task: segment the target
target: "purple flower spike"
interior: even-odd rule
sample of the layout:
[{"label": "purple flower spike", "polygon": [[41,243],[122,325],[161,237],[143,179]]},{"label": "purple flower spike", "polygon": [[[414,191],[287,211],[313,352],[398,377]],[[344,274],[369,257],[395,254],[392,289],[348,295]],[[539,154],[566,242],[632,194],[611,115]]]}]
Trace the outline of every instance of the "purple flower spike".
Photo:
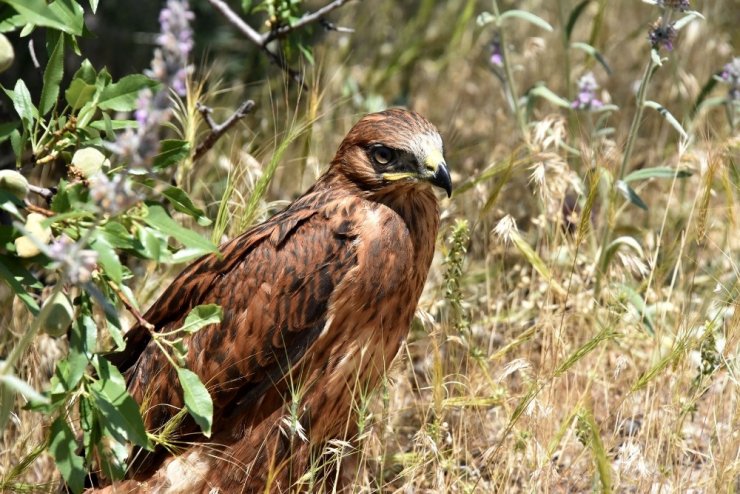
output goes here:
[{"label": "purple flower spike", "polygon": [[662,47],[666,48],[668,51],[672,51],[677,32],[672,23],[668,24],[664,23],[662,19],[658,19],[649,32],[648,38],[653,48],[658,50]]},{"label": "purple flower spike", "polygon": [[594,110],[603,107],[603,102],[596,97],[596,92],[599,87],[592,72],[586,72],[579,80],[577,84],[578,88],[578,93],[572,103],[571,101],[571,108],[578,110]]}]

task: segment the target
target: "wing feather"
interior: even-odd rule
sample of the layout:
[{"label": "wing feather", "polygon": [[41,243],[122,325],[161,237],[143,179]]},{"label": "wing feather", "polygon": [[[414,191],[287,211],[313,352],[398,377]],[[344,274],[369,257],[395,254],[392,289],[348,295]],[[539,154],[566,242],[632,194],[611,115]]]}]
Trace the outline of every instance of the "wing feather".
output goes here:
[{"label": "wing feather", "polygon": [[[144,316],[159,332],[179,328],[192,307],[206,303],[216,303],[222,306],[223,319],[220,324],[208,326],[185,340],[189,349],[185,364],[208,386],[214,400],[214,431],[218,426],[217,419],[228,411],[233,413],[236,400],[244,405],[244,397],[259,395],[261,390],[279,380],[295,362],[300,359],[325,326],[329,303],[335,288],[356,264],[351,224],[356,198],[331,199],[307,198],[223,246],[221,256],[211,255],[203,257],[181,273]],[[137,401],[149,403],[145,419],[148,428],[155,429],[168,421],[182,404],[180,386],[173,386],[177,377],[145,327],[137,326],[126,334],[127,350],[109,358],[127,373],[131,393]]]}]

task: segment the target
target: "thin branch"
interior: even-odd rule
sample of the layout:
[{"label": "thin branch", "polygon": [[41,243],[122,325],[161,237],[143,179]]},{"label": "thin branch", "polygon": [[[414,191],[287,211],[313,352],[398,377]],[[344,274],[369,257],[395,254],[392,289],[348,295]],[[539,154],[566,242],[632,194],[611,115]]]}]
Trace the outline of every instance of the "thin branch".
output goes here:
[{"label": "thin branch", "polygon": [[274,39],[282,37],[293,31],[301,28],[311,23],[317,22],[321,20],[323,16],[340,7],[347,3],[350,0],[335,0],[312,13],[308,13],[304,15],[294,23],[277,28],[268,32],[263,35],[263,45]]},{"label": "thin branch", "polygon": [[220,137],[239,121],[247,115],[254,108],[255,104],[253,100],[247,100],[239,106],[239,108],[225,121],[221,124],[217,124],[212,117],[212,109],[197,102],[197,108],[210,130],[210,132],[201,143],[197,146],[193,156],[193,162],[202,157],[205,153],[213,147]]},{"label": "thin branch", "polygon": [[260,33],[243,20],[224,0],[207,0],[211,5],[231,24],[249,40],[267,55],[269,59],[279,67],[296,82],[301,85],[303,89],[308,89],[300,73],[290,67],[282,56],[268,48],[268,44],[275,39],[283,37],[293,31],[312,23],[321,21],[323,16],[347,3],[350,0],[335,0],[314,12],[305,14],[293,24],[279,27],[264,33]]},{"label": "thin branch", "polygon": [[29,191],[39,195],[43,197],[48,200],[54,197],[55,192],[50,189],[42,187],[37,186],[29,183],[28,187]]},{"label": "thin branch", "polygon": [[208,0],[208,2],[230,22],[235,27],[246,37],[256,45],[262,48],[264,45],[264,37],[251,27],[222,0]]},{"label": "thin branch", "polygon": [[114,282],[108,281],[110,287],[121,301],[126,308],[134,317],[138,323],[150,331],[152,331],[156,328],[153,324],[149,323],[133,305],[126,296]]},{"label": "thin branch", "polygon": [[334,23],[325,19],[321,19],[319,22],[325,30],[338,32],[345,33],[353,33],[356,31],[352,28],[338,26]]},{"label": "thin branch", "polygon": [[56,214],[52,211],[36,205],[29,203],[28,202],[25,206],[26,211],[37,213],[43,215],[47,217],[52,217]]}]

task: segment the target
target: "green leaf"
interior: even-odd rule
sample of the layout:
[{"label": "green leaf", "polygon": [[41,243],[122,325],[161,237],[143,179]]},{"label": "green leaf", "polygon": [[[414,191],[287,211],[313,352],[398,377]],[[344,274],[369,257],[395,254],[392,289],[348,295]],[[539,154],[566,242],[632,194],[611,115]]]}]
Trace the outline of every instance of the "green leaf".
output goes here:
[{"label": "green leaf", "polygon": [[79,69],[73,74],[73,79],[78,79],[88,84],[95,85],[98,75],[96,71],[89,60],[86,59],[81,62]]},{"label": "green leaf", "polygon": [[155,170],[161,170],[171,165],[176,164],[189,156],[190,150],[190,144],[188,141],[180,140],[169,139],[161,141],[159,153],[154,157],[152,165]]},{"label": "green leaf", "polygon": [[604,68],[608,74],[611,74],[612,72],[610,67],[601,53],[595,48],[589,44],[580,42],[575,42],[571,44],[571,47],[583,51],[598,61]]},{"label": "green leaf", "polygon": [[673,28],[677,31],[681,30],[684,27],[689,23],[698,18],[704,20],[704,16],[700,13],[696,11],[688,11],[685,16],[678,20],[673,24]]},{"label": "green leaf", "polygon": [[89,127],[98,130],[107,132],[120,130],[124,130],[130,128],[137,128],[139,123],[134,120],[110,120],[110,117],[105,113],[103,113],[103,120],[97,120],[90,123]]},{"label": "green leaf", "polygon": [[633,309],[634,312],[636,312],[645,328],[651,336],[655,335],[653,319],[649,309],[646,305],[642,296],[629,286],[623,284],[619,285],[621,289],[621,295]]},{"label": "green leaf", "polygon": [[94,84],[90,84],[81,79],[74,79],[70,84],[69,88],[65,92],[65,99],[73,110],[77,110],[81,108],[90,101],[91,101],[97,90]]},{"label": "green leaf", "polygon": [[88,360],[84,353],[77,351],[71,351],[67,358],[58,362],[55,370],[50,382],[50,392],[54,395],[64,394],[76,388],[82,377],[87,366]]},{"label": "green leaf", "polygon": [[0,278],[4,279],[11,289],[26,306],[33,315],[38,315],[41,309],[33,297],[26,289],[21,282],[29,286],[40,286],[40,283],[18,261],[8,256],[0,255]]},{"label": "green leaf", "polygon": [[43,79],[44,83],[41,93],[39,104],[39,111],[42,116],[47,114],[55,105],[59,94],[61,81],[63,76],[65,36],[60,34],[52,51],[45,69]]},{"label": "green leaf", "polygon": [[98,263],[103,266],[105,274],[115,283],[120,284],[122,280],[123,269],[120,260],[113,247],[108,241],[103,233],[97,232],[93,237],[90,247],[98,253]]},{"label": "green leaf", "polygon": [[196,219],[201,226],[207,226],[211,224],[211,221],[200,208],[196,207],[188,195],[182,190],[174,186],[170,186],[162,193],[177,210],[187,214]]},{"label": "green leaf", "polygon": [[540,84],[530,90],[529,94],[543,98],[558,106],[566,108],[570,108],[570,102],[555,93],[545,86]]},{"label": "green leaf", "polygon": [[48,397],[42,395],[32,387],[25,381],[12,374],[0,375],[0,385],[4,386],[15,392],[20,394],[29,400],[32,400],[41,403],[48,403],[49,401]]},{"label": "green leaf", "polygon": [[60,472],[68,485],[74,493],[82,492],[84,485],[84,478],[86,474],[83,458],[76,454],[77,444],[75,436],[63,418],[59,416],[51,426],[50,439],[48,450],[52,456]]},{"label": "green leaf", "polygon": [[65,32],[69,34],[78,35],[82,35],[81,23],[76,22],[70,25],[66,24],[64,20],[60,18],[60,13],[69,12],[69,9],[61,5],[59,1],[53,2],[58,5],[54,9],[43,0],[2,0],[6,3],[10,5],[23,17],[24,23],[38,26],[47,27]]},{"label": "green leaf", "polygon": [[143,219],[145,223],[161,232],[171,236],[186,246],[198,249],[203,252],[212,253],[218,252],[216,246],[196,232],[182,227],[169,216],[161,205],[153,204],[155,205],[148,205],[146,215]]},{"label": "green leaf", "polygon": [[98,373],[99,379],[91,384],[89,388],[98,409],[103,417],[106,428],[120,441],[128,440],[148,449],[151,448],[138,405],[127,391],[124,378],[116,368],[104,358],[98,357],[93,360]]},{"label": "green leaf", "polygon": [[173,186],[168,186],[162,193],[177,211],[187,214],[196,219],[201,226],[207,226],[211,224],[211,220],[206,216],[203,210],[195,206],[190,197],[180,188]]},{"label": "green leaf", "polygon": [[5,430],[5,427],[15,404],[16,393],[6,383],[0,382],[0,430]]},{"label": "green leaf", "polygon": [[154,229],[146,227],[140,226],[137,231],[137,238],[141,247],[136,248],[137,253],[144,257],[157,261],[162,261],[164,257],[168,255],[166,235],[160,234]]},{"label": "green leaf", "polygon": [[12,101],[14,108],[23,122],[26,129],[30,128],[38,115],[38,111],[32,102],[32,99],[29,90],[22,79],[18,79],[13,91],[3,89]]},{"label": "green leaf", "polygon": [[675,177],[678,178],[684,178],[692,176],[693,172],[685,169],[675,169],[668,167],[650,167],[648,168],[644,168],[630,173],[624,177],[623,181],[628,183],[637,180],[643,180],[653,178],[666,178],[671,179]]},{"label": "green leaf", "polygon": [[607,266],[609,265],[619,249],[623,246],[629,247],[633,249],[641,259],[644,258],[644,253],[642,248],[639,244],[633,237],[625,236],[621,236],[612,241],[606,248],[603,260],[603,265]]},{"label": "green leaf", "polygon": [[548,22],[534,14],[523,10],[513,9],[507,11],[500,15],[499,22],[502,22],[509,18],[517,18],[528,22],[549,32],[553,31],[552,26]]},{"label": "green leaf", "polygon": [[[709,77],[707,81],[703,86],[695,102],[689,115],[689,119],[693,119],[700,109],[705,106],[704,102],[720,80],[721,71],[718,72]],[[714,98],[714,101],[708,106],[715,106],[724,103],[725,99],[724,97]]]},{"label": "green leaf", "polygon": [[80,306],[80,310],[70,333],[70,349],[80,353],[87,358],[91,358],[96,350],[98,330],[96,323],[92,316],[92,304],[88,295],[83,293],[78,299]]},{"label": "green leaf", "polygon": [[623,180],[618,180],[616,183],[616,188],[620,193],[626,199],[633,204],[646,211],[649,209],[646,204],[630,186]]},{"label": "green leaf", "polygon": [[201,381],[197,374],[185,368],[177,367],[177,372],[184,394],[184,402],[190,414],[199,426],[206,437],[210,437],[211,433],[213,410],[213,403],[210,395],[205,386]]},{"label": "green leaf", "polygon": [[644,106],[652,108],[658,111],[675,130],[678,131],[682,138],[686,139],[688,136],[686,132],[676,118],[664,107],[657,102],[647,100],[649,101],[645,101]]},{"label": "green leaf", "polygon": [[109,221],[102,227],[102,234],[111,246],[117,249],[133,249],[135,245],[135,241],[133,235],[120,223],[116,221]]},{"label": "green leaf", "polygon": [[[73,31],[72,35],[79,36],[84,34],[84,8],[75,0],[56,0],[49,4],[49,9],[68,27]],[[74,45],[74,38],[72,38],[73,42]]]},{"label": "green leaf", "polygon": [[194,333],[206,326],[221,322],[223,313],[221,307],[216,304],[198,305],[192,309],[186,318],[182,327],[175,331],[183,331],[187,333]]},{"label": "green leaf", "polygon": [[588,5],[591,0],[583,0],[572,10],[567,22],[565,30],[567,40],[570,40],[573,30],[577,21]]},{"label": "green leaf", "polygon": [[133,111],[136,107],[136,102],[139,94],[143,89],[156,87],[158,83],[143,75],[139,74],[133,74],[124,77],[117,82],[104,87],[98,105],[101,109],[117,111]]},{"label": "green leaf", "polygon": [[97,10],[99,2],[99,0],[89,0],[89,3],[92,13],[95,14]]},{"label": "green leaf", "polygon": [[17,120],[13,121],[0,123],[0,144],[6,140],[11,136],[12,132],[18,128],[20,122]]}]

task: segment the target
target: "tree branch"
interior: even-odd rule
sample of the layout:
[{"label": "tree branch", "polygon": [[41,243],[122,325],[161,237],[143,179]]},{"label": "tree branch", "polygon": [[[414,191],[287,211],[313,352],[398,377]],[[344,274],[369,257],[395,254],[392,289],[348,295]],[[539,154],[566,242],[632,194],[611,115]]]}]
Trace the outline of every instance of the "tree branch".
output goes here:
[{"label": "tree branch", "polygon": [[209,3],[246,37],[253,43],[261,48],[264,46],[264,40],[262,35],[260,34],[249,25],[222,0],[208,0]]},{"label": "tree branch", "polygon": [[46,188],[37,186],[32,184],[28,184],[29,191],[37,194],[43,197],[48,201],[52,199],[55,193],[53,190]]},{"label": "tree branch", "polygon": [[207,0],[211,5],[233,26],[250,41],[266,54],[270,60],[282,69],[288,75],[306,90],[306,86],[300,73],[290,67],[282,56],[268,48],[268,44],[275,39],[281,38],[292,32],[309,24],[321,21],[323,16],[347,3],[350,0],[334,0],[314,12],[305,14],[292,25],[280,26],[264,33],[260,33],[243,20],[224,0]]},{"label": "tree branch", "polygon": [[335,0],[311,13],[307,13],[294,23],[290,25],[281,26],[262,35],[263,39],[263,45],[277,38],[283,37],[293,31],[301,28],[311,23],[317,22],[321,20],[323,16],[339,8],[348,2],[350,0]]},{"label": "tree branch", "polygon": [[118,285],[111,281],[108,281],[108,284],[129,312],[133,315],[137,322],[139,324],[143,326],[150,331],[154,331],[155,326],[148,322],[137,309],[136,309],[128,298],[118,286]]},{"label": "tree branch", "polygon": [[234,125],[248,114],[254,108],[255,104],[253,100],[247,100],[226,120],[221,124],[217,124],[212,117],[212,109],[197,102],[197,108],[210,130],[210,132],[201,143],[197,146],[193,156],[193,162],[202,157],[205,153],[213,147],[220,137],[224,134]]}]

